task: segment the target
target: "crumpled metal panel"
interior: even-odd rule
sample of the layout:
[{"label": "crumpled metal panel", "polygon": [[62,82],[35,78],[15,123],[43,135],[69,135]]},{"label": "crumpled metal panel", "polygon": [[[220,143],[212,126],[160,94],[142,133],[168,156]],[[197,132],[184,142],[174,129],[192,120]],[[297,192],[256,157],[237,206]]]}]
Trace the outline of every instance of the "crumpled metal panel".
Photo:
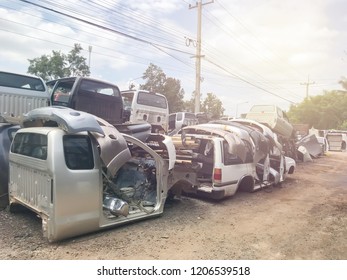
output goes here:
[{"label": "crumpled metal panel", "polygon": [[[218,124],[223,125],[225,126],[225,130],[237,132],[242,139],[251,142],[250,138],[252,140],[254,144],[254,160],[256,163],[265,158],[269,154],[270,148],[270,144],[268,139],[258,130],[249,126],[240,124],[240,123],[219,120],[217,121],[212,121],[208,123],[213,124]],[[239,132],[236,130],[238,128]]]},{"label": "crumpled metal panel", "polygon": [[296,143],[297,147],[303,146],[304,147],[305,147],[309,154],[314,157],[318,157],[322,152],[322,149],[320,143],[319,143],[317,138],[316,135],[312,134],[310,135],[308,135],[302,138]]},{"label": "crumpled metal panel", "polygon": [[131,158],[131,154],[129,148],[128,150],[127,144],[124,138],[120,132],[114,127],[110,125],[111,126],[101,126],[103,131],[104,135],[101,135],[93,132],[91,133],[99,144],[99,149],[100,157],[106,167],[112,176],[114,176],[119,168],[126,162]]},{"label": "crumpled metal panel", "polygon": [[186,127],[181,130],[182,142],[184,142],[185,135],[188,134],[203,134],[210,133],[208,134],[219,136],[225,139],[228,144],[229,148],[228,152],[237,156],[244,162],[246,161],[247,153],[247,151],[245,145],[242,140],[238,135],[234,133],[229,131],[225,131],[217,128],[213,128],[205,127],[202,125],[194,125],[196,126],[192,126]]},{"label": "crumpled metal panel", "polygon": [[277,138],[277,135],[268,127],[256,121],[248,119],[234,119],[229,121],[234,122],[251,127],[256,129],[265,136],[268,141],[270,148],[274,153],[274,150],[281,151],[282,151],[282,146],[279,142]]}]

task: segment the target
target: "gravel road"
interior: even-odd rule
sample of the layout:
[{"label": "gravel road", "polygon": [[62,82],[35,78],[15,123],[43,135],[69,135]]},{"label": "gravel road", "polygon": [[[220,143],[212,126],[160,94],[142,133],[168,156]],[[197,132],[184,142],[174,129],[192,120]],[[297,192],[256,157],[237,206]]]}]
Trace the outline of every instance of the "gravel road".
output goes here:
[{"label": "gravel road", "polygon": [[328,155],[307,163],[299,163],[296,172],[292,175],[280,186],[263,189],[254,193],[238,193],[232,198],[217,202],[189,197],[183,197],[166,203],[164,213],[161,217],[147,220],[104,231],[94,233],[57,243],[49,244],[42,236],[40,220],[31,212],[12,214],[6,210],[0,211],[0,259],[38,259],[42,260],[51,259],[103,259],[121,259],[125,260],[140,259],[160,260],[209,259],[263,259],[267,260],[302,259],[347,259],[347,153],[329,152]]}]

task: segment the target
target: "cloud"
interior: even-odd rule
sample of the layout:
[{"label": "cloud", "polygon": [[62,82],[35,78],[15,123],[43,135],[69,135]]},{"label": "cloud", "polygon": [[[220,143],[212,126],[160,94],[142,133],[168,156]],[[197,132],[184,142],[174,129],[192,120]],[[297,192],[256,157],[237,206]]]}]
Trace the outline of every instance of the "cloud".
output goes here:
[{"label": "cloud", "polygon": [[[257,0],[231,1],[221,0],[203,7],[202,30],[202,42],[203,46],[202,75],[204,80],[201,86],[202,95],[213,91],[222,101],[227,110],[232,110],[237,102],[245,101],[266,103],[275,102],[289,103],[273,96],[256,87],[237,79],[235,75],[286,98],[293,98],[297,101],[305,90],[299,83],[307,80],[308,74],[318,87],[312,87],[312,94],[317,94],[327,88],[319,87],[321,79],[331,79],[336,77],[336,87],[338,78],[346,75],[346,63],[343,58],[347,61],[347,32],[344,27],[347,21],[345,1],[337,0],[280,1],[274,0]],[[150,45],[110,32],[28,5],[15,6],[12,0],[5,3],[14,9],[0,8],[0,57],[3,68],[26,70],[29,65],[27,59],[37,57],[43,54],[50,54],[52,50],[60,50],[65,53],[69,52],[75,43],[80,43],[84,49],[84,56],[89,57],[88,47],[92,46],[91,59],[92,75],[126,85],[130,78],[140,76],[151,62],[161,67],[168,76],[180,79],[188,99],[195,88],[195,57],[166,49],[159,50]],[[155,43],[195,53],[194,45],[185,46],[186,37],[196,39],[197,9],[188,9],[188,3],[195,5],[195,1],[167,0],[92,1],[90,6],[82,10],[80,1],[64,1],[65,12],[77,9],[75,15],[94,22]],[[280,84],[279,80],[290,80],[292,84]],[[207,61],[209,60],[225,69],[228,73]]]}]

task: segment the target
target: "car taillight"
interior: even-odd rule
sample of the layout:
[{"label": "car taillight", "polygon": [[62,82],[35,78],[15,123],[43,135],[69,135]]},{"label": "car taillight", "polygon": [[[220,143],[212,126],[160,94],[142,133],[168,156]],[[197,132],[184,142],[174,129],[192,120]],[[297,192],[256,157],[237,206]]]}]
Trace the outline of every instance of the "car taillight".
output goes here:
[{"label": "car taillight", "polygon": [[213,178],[215,182],[220,183],[222,179],[222,172],[221,168],[214,168],[214,176]]}]

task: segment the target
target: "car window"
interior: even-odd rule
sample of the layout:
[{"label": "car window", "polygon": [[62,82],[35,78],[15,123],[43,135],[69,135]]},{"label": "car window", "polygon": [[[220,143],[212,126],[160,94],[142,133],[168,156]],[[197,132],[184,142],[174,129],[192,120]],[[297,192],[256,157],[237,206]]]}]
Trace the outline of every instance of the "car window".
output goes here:
[{"label": "car window", "polygon": [[224,164],[227,165],[232,165],[241,164],[243,163],[241,159],[237,156],[233,154],[229,153],[229,144],[225,141],[223,141],[223,150]]},{"label": "car window", "polygon": [[118,88],[117,87],[106,83],[95,81],[86,80],[82,80],[79,90],[82,92],[87,93],[96,93],[105,95],[114,96],[121,98],[121,94]]},{"label": "car window", "polygon": [[43,160],[47,160],[47,136],[42,134],[34,133],[17,133],[14,138],[13,143],[11,147],[11,152]]},{"label": "car window", "polygon": [[94,164],[92,148],[90,138],[85,135],[65,135],[63,138],[63,145],[65,161],[68,168],[74,170],[81,170],[92,169],[94,168]]},{"label": "car window", "polygon": [[137,103],[143,105],[149,106],[153,106],[159,108],[166,109],[167,107],[167,101],[165,97],[163,96],[152,93],[151,93],[140,91],[139,93],[138,91]]},{"label": "car window", "polygon": [[183,113],[180,112],[178,113],[177,114],[176,120],[178,121],[181,121],[183,118]]}]

